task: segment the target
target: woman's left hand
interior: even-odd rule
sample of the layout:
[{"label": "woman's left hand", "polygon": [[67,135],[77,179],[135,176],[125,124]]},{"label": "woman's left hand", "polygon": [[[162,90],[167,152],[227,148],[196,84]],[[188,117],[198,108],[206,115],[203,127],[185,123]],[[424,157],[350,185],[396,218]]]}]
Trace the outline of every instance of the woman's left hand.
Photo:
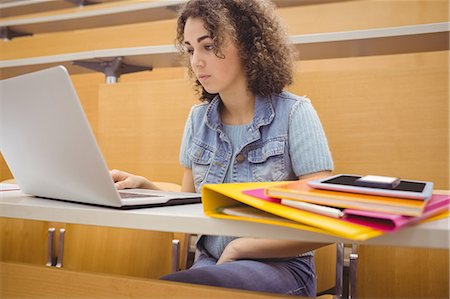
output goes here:
[{"label": "woman's left hand", "polygon": [[234,261],[238,259],[236,248],[236,243],[239,242],[240,239],[236,239],[232,241],[225,247],[225,248],[216,264],[218,265],[220,264]]}]

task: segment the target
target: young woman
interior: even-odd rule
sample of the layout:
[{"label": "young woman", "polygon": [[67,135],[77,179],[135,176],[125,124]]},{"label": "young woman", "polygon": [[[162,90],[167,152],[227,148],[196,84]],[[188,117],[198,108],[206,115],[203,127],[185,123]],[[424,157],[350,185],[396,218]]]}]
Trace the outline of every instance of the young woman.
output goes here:
[{"label": "young woman", "polygon": [[[327,142],[319,119],[309,100],[282,90],[292,82],[294,54],[270,1],[260,0],[191,0],[186,3],[179,16],[177,31],[177,46],[188,59],[188,68],[195,81],[202,103],[192,108],[185,127],[179,161],[185,167],[181,191],[200,192],[203,184],[210,183],[293,180],[330,175],[333,166]],[[196,245],[200,253],[192,268],[165,276],[161,279],[175,281],[268,292],[307,296],[315,296],[316,281],[312,249],[325,245],[291,241],[202,235]],[[157,188],[151,182],[142,177],[119,171],[111,171],[118,188]]]}]

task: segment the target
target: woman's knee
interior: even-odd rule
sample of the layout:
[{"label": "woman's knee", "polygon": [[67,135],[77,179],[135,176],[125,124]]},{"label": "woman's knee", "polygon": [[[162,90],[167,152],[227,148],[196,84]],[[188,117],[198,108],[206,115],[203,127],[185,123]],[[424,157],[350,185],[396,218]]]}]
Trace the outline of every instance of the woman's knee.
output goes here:
[{"label": "woman's knee", "polygon": [[178,282],[182,282],[191,283],[190,279],[192,279],[191,275],[189,275],[186,273],[185,272],[187,271],[178,271],[180,272],[176,272],[165,275],[159,278],[161,280]]},{"label": "woman's knee", "polygon": [[168,281],[179,282],[195,284],[206,284],[204,283],[208,281],[208,272],[203,271],[203,270],[204,269],[201,268],[197,269],[190,269],[172,273],[164,276],[160,277],[160,280],[164,280]]}]

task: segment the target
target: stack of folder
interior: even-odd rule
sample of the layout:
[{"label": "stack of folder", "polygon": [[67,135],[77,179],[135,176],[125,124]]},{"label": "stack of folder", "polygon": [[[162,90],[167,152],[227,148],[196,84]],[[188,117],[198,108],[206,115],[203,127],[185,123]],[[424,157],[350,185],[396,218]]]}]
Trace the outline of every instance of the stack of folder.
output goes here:
[{"label": "stack of folder", "polygon": [[269,182],[247,183],[213,184],[203,185],[202,198],[205,215],[213,217],[263,223],[328,234],[354,240],[364,240],[375,237],[388,232],[394,232],[408,225],[427,220],[438,219],[449,216],[450,195],[441,194],[433,194],[429,200],[416,200],[324,190],[314,189],[308,186],[306,181],[296,181],[292,182]]}]

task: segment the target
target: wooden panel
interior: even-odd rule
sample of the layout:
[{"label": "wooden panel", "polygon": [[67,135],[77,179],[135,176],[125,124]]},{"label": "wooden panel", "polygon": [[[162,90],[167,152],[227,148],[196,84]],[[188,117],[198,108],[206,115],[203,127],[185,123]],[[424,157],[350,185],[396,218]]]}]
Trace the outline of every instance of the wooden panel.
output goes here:
[{"label": "wooden panel", "polygon": [[365,0],[361,1],[340,1],[333,3],[301,6],[278,9],[278,13],[285,21],[290,34],[301,34],[325,32],[331,32],[386,27],[391,27],[407,25],[432,23],[437,22],[445,22],[449,20],[448,10],[449,4],[449,0],[409,0],[405,1],[399,0],[388,1],[372,0]]},{"label": "wooden panel", "polygon": [[76,75],[72,75],[71,79],[76,90],[81,104],[90,124],[91,127],[95,135],[97,134],[98,118],[98,91],[99,85],[103,83],[105,79],[103,74],[99,73],[91,73],[93,74]]},{"label": "wooden panel", "polygon": [[[414,53],[398,55],[363,57],[351,57],[335,59],[325,59],[304,61],[300,59],[297,63],[297,68],[299,72],[320,72],[343,71],[371,70],[376,69],[380,70],[393,68],[416,67],[421,67],[430,65],[435,66],[440,66],[448,60],[447,55],[448,52],[427,53]],[[297,81],[294,85],[299,85],[302,81]]]},{"label": "wooden panel", "polygon": [[21,3],[14,3],[16,5],[11,5],[12,3],[4,3],[5,1],[0,1],[0,16],[3,18],[15,17],[16,16],[28,14],[33,14],[39,12],[46,11],[57,10],[65,8],[74,7],[74,4],[67,1],[41,1],[37,3],[35,2],[31,4],[30,0],[28,5],[24,5]]},{"label": "wooden panel", "polygon": [[109,167],[120,169],[145,176],[151,180],[181,183],[182,169],[178,162],[179,150],[184,124],[191,106],[197,102],[188,80],[156,80],[147,82],[125,83],[113,85],[101,85],[99,96],[99,142]]},{"label": "wooden panel", "polygon": [[[75,2],[55,0],[24,0],[20,1],[8,0],[0,0],[0,16],[4,19],[21,15],[21,17],[28,17],[23,15],[35,14],[40,13],[47,13],[51,11],[64,9],[71,8],[81,8]],[[119,0],[96,0],[91,2],[94,4],[97,4],[116,1],[121,1]]]},{"label": "wooden panel", "polygon": [[49,227],[48,222],[16,219],[8,218],[0,218],[0,237],[1,261],[18,262],[30,263],[40,265],[45,265],[47,261],[47,232]]},{"label": "wooden panel", "polygon": [[2,154],[0,152],[0,182],[5,180],[10,179],[13,177],[4,159]]},{"label": "wooden panel", "polygon": [[[114,0],[115,1],[100,1],[95,5],[76,6],[72,5],[67,8],[49,11],[45,11],[29,14],[25,16],[19,16],[7,17],[3,18],[3,21],[13,21],[24,20],[34,18],[43,18],[58,15],[75,14],[81,12],[89,12],[94,13],[100,10],[106,10],[133,4],[138,4],[144,2],[155,2],[159,0],[124,0],[120,1]],[[100,4],[99,2],[104,2]]]},{"label": "wooden panel", "polygon": [[156,68],[151,71],[147,71],[127,74],[120,76],[120,82],[124,83],[127,82],[135,82],[155,80],[163,80],[184,79],[188,79],[187,73],[187,69],[183,67],[172,67],[168,68]]},{"label": "wooden panel", "polygon": [[[313,101],[325,128],[335,163],[335,173],[367,173],[433,181],[437,189],[449,189],[449,169],[448,72],[448,52],[434,53],[384,56],[363,58],[356,60],[352,60],[353,68],[344,67],[340,71],[336,66],[338,60],[333,61],[331,70],[311,71],[300,71],[296,78],[296,84],[290,89],[300,95],[308,95]],[[435,61],[437,64],[424,64],[423,61]],[[378,63],[385,66],[382,68],[371,67]],[[372,66],[367,69],[364,65]],[[426,58],[433,55],[433,59]],[[344,60],[344,64],[350,61]]]},{"label": "wooden panel", "polygon": [[0,298],[46,298],[50,299],[57,298],[144,298],[165,299],[206,298],[225,299],[232,298],[249,299],[292,298],[292,296],[235,290],[205,286],[193,285],[163,281],[135,279],[117,276],[90,274],[71,271],[8,263],[1,263],[0,287]]},{"label": "wooden panel", "polygon": [[158,278],[163,275],[170,273],[171,269],[172,257],[171,245],[174,237],[172,233],[125,229],[60,223],[56,223],[8,218],[0,218],[0,237],[1,261],[27,263],[44,266],[47,262],[48,248],[48,231],[50,227],[55,228],[53,247],[54,256],[58,256],[60,229],[65,228],[65,233],[63,265],[64,269],[125,275],[147,278]]},{"label": "wooden panel", "polygon": [[[370,0],[372,1],[338,1],[334,2],[283,8],[278,9],[279,14],[285,22],[290,34],[299,34],[342,31],[383,27],[387,27],[438,22],[448,21],[448,0],[442,0],[426,1],[428,0],[386,1]],[[167,20],[81,30],[43,34],[37,34],[31,37],[25,37],[17,38],[7,42],[0,41],[0,60],[16,59],[21,58],[42,56],[109,48],[146,46],[166,44],[173,44],[176,30],[176,20]]]},{"label": "wooden panel", "polygon": [[335,286],[336,280],[336,244],[326,246],[322,247],[316,250],[314,258],[315,262],[317,278],[317,292],[321,292],[330,289]]},{"label": "wooden panel", "polygon": [[449,298],[449,250],[444,250],[398,248],[375,246],[360,246],[358,264],[358,298]]},{"label": "wooden panel", "polygon": [[16,59],[28,57],[34,57],[85,51],[114,48],[174,44],[176,29],[176,24],[174,20],[166,20],[164,21],[159,21],[125,25],[104,27],[91,29],[43,34],[38,34],[26,37],[16,38],[6,42],[0,40],[0,60]]},{"label": "wooden panel", "polygon": [[126,275],[149,278],[158,278],[163,275],[170,273],[171,269],[171,249],[173,234],[169,233],[93,226],[81,225],[67,224],[66,229],[64,257],[63,268],[70,270],[74,270],[105,273]]}]

